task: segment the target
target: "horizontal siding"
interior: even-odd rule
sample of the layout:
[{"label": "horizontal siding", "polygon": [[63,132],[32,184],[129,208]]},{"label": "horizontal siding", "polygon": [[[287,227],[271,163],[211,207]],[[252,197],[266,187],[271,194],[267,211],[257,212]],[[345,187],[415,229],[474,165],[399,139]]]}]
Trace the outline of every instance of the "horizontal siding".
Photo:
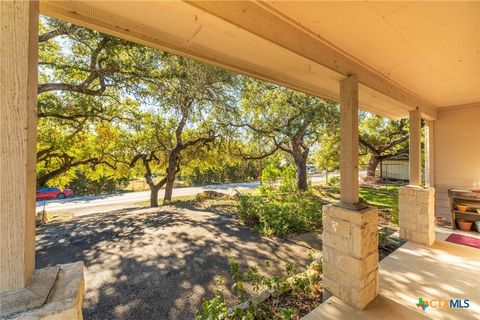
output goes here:
[{"label": "horizontal siding", "polygon": [[466,108],[446,109],[439,109],[438,114],[438,118],[434,124],[434,150],[436,201],[436,215],[447,217],[450,221],[450,211],[447,191],[451,188],[460,189],[470,189],[475,181],[480,182],[480,104]]},{"label": "horizontal siding", "polygon": [[408,160],[404,161],[398,160],[386,160],[381,162],[381,166],[382,178],[394,179],[401,180],[409,180],[409,165]]},{"label": "horizontal siding", "polygon": [[436,216],[441,216],[445,217],[449,221],[451,220],[450,211],[450,207],[448,193],[448,189],[452,187],[448,186],[441,186],[437,185],[435,186],[436,192],[436,204],[435,208],[436,212]]}]

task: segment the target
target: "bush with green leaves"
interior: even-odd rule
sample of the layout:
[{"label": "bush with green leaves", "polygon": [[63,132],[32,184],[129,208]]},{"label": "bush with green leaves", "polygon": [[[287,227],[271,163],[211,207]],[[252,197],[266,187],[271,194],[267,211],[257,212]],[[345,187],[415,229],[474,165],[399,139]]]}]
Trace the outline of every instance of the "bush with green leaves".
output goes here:
[{"label": "bush with green leaves", "polygon": [[128,177],[118,178],[105,176],[101,175],[97,177],[93,178],[86,175],[85,171],[81,170],[77,170],[75,173],[75,177],[69,182],[68,187],[72,189],[75,195],[79,196],[90,195],[107,194],[122,191],[128,184]]},{"label": "bush with green leaves", "polygon": [[[217,293],[214,298],[202,302],[202,311],[197,311],[196,320],[251,320],[255,319],[262,320],[288,320],[299,319],[318,305],[321,301],[322,294],[321,279],[322,270],[320,261],[314,262],[310,268],[313,272],[296,274],[300,271],[295,265],[285,264],[285,273],[281,275],[266,276],[261,274],[257,267],[250,267],[245,271],[241,270],[240,265],[234,257],[228,257],[233,283],[231,289],[236,301],[228,301],[224,292],[216,287]],[[250,285],[256,293],[266,290],[270,293],[270,298],[255,302],[249,299],[245,288],[246,284]],[[224,287],[225,279],[220,276],[220,281],[216,281],[217,285]],[[283,301],[289,301],[285,304],[279,303],[279,296],[286,296]],[[268,261],[264,265],[265,269],[271,267]],[[228,307],[227,302],[237,305]]]},{"label": "bush with green leaves", "polygon": [[283,192],[293,192],[297,189],[296,182],[296,171],[295,167],[291,165],[283,167],[279,166],[275,164],[268,164],[262,171],[262,175],[261,175],[263,184],[258,189],[263,193],[267,193],[276,190]]},{"label": "bush with green leaves", "polygon": [[268,236],[278,236],[282,237],[291,234],[310,231],[320,228],[322,223],[321,210],[322,206],[321,199],[311,192],[295,192],[291,193],[275,192],[270,191],[259,195],[241,195],[238,213],[238,218],[261,234]]},{"label": "bush with green leaves", "polygon": [[339,189],[340,187],[340,176],[332,176],[334,177],[330,177],[327,182],[327,186],[333,189]]}]

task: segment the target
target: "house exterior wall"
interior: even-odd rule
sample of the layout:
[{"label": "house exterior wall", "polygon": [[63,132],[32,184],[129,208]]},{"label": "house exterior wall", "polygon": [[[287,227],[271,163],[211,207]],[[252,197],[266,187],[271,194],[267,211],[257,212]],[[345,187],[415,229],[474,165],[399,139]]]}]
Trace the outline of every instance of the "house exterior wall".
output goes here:
[{"label": "house exterior wall", "polygon": [[474,182],[480,183],[480,103],[476,103],[465,107],[454,107],[438,110],[438,118],[435,122],[434,127],[435,178],[436,198],[436,215],[445,217],[450,221],[450,211],[447,190],[451,188],[462,189],[468,189],[472,188]]}]

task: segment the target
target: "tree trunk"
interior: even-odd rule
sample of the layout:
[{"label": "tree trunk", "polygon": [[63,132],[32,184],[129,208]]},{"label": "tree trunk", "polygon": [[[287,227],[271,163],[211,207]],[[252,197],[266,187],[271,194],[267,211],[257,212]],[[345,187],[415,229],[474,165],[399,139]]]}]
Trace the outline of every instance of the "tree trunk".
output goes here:
[{"label": "tree trunk", "polygon": [[294,162],[296,162],[297,176],[297,186],[298,190],[302,191],[306,191],[308,188],[307,174],[306,165],[306,159],[302,155],[301,159],[297,159],[299,160]]},{"label": "tree trunk", "polygon": [[299,191],[306,191],[308,188],[307,174],[306,163],[308,158],[309,150],[308,148],[302,150],[302,139],[292,139],[292,152],[294,160],[296,166],[297,176],[297,187]]},{"label": "tree trunk", "polygon": [[166,181],[165,191],[163,203],[165,205],[169,203],[172,199],[172,197],[176,173],[177,162],[176,155],[169,160],[169,165],[166,171],[167,174]]},{"label": "tree trunk", "polygon": [[160,188],[159,186],[150,186],[151,195],[150,196],[150,206],[153,207],[158,207],[158,195]]},{"label": "tree trunk", "polygon": [[172,199],[173,190],[174,186],[175,177],[175,173],[173,173],[173,176],[168,176],[165,188],[165,193],[163,203],[165,205],[169,203]]},{"label": "tree trunk", "polygon": [[380,159],[378,156],[372,155],[369,161],[369,163],[367,169],[367,179],[375,179],[376,173],[376,169],[380,161]]}]

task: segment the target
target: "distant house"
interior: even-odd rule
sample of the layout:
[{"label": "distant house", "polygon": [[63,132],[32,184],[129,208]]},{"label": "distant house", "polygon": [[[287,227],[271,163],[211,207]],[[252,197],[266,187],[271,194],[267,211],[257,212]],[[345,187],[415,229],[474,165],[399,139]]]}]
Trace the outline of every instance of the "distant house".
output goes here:
[{"label": "distant house", "polygon": [[381,179],[390,180],[409,181],[409,162],[408,155],[395,158],[383,160],[380,165],[380,175]]}]

